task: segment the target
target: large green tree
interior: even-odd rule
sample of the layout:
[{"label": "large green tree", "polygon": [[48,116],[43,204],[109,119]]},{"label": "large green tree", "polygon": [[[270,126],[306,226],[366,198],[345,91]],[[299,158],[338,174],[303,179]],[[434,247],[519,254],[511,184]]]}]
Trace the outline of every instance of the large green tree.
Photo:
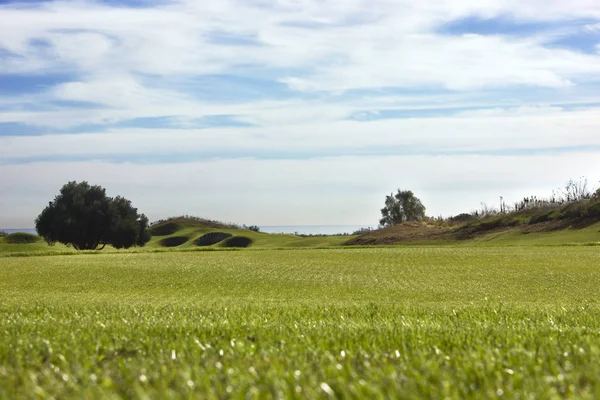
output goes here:
[{"label": "large green tree", "polygon": [[385,207],[381,209],[382,218],[380,220],[380,226],[389,226],[408,221],[419,221],[425,218],[425,208],[419,199],[415,196],[413,192],[409,190],[405,191],[398,189],[396,194],[392,193],[385,198]]},{"label": "large green tree", "polygon": [[148,218],[143,214],[138,214],[137,209],[133,207],[130,201],[120,196],[113,198],[107,196],[104,189],[99,186],[90,186],[86,181],[79,183],[73,181],[64,185],[57,196],[41,213],[35,220],[36,230],[50,245],[59,242],[79,250],[92,250],[111,245],[117,248],[128,248],[134,246],[144,246],[150,239],[150,234],[148,228]]}]

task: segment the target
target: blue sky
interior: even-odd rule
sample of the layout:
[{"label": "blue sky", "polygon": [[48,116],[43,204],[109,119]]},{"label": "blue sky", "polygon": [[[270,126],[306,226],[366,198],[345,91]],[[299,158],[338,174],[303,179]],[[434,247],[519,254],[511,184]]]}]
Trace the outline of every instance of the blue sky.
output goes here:
[{"label": "blue sky", "polygon": [[500,196],[512,200],[531,194],[545,195],[568,179],[585,175],[595,185],[600,179],[600,5],[584,0],[423,1],[305,0],[199,2],[192,0],[130,1],[0,1],[0,210],[0,228],[28,227],[44,205],[67,180],[85,180],[105,186],[109,193],[125,195],[154,219],[184,213],[250,224],[373,224],[385,194],[399,187],[411,189],[423,198],[431,215],[449,215],[478,208],[481,202],[494,204]]}]

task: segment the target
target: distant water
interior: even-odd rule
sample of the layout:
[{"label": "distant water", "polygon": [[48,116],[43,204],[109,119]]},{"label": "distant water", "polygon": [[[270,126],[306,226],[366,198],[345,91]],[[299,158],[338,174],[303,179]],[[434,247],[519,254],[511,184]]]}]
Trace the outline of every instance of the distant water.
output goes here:
[{"label": "distant water", "polygon": [[[268,233],[305,234],[307,235],[312,234],[333,235],[338,233],[343,234],[345,233],[350,234],[362,228],[376,228],[376,226],[362,225],[305,225],[301,226],[260,226],[260,231]],[[0,229],[2,231],[9,233],[22,232],[36,234],[35,229],[29,229],[26,228],[22,229]]]},{"label": "distant water", "polygon": [[303,226],[260,226],[261,232],[271,233],[302,234],[320,234],[325,235],[346,234],[350,234],[362,228],[376,228],[376,226],[362,225],[305,225]]},{"label": "distant water", "polygon": [[26,233],[37,234],[36,230],[34,229],[26,229],[28,228],[20,229],[1,229],[0,227],[0,230],[9,234],[13,233],[22,232]]}]

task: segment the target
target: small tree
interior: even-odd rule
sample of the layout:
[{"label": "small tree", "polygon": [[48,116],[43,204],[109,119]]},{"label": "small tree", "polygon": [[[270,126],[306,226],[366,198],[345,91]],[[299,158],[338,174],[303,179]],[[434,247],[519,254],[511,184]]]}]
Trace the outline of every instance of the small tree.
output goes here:
[{"label": "small tree", "polygon": [[385,207],[381,209],[382,217],[379,222],[381,226],[389,226],[408,221],[419,221],[425,219],[425,208],[419,199],[414,194],[412,191],[402,191],[398,189],[397,193],[386,196],[385,203]]},{"label": "small tree", "polygon": [[37,233],[50,245],[59,242],[79,250],[95,250],[99,247],[104,248],[107,244],[119,248],[128,248],[134,246],[144,246],[150,239],[150,234],[148,230],[148,218],[143,214],[139,215],[129,200],[119,196],[115,198],[107,197],[104,189],[99,186],[90,186],[86,181],[79,183],[74,181],[66,184],[61,188],[60,192],[35,220]]}]

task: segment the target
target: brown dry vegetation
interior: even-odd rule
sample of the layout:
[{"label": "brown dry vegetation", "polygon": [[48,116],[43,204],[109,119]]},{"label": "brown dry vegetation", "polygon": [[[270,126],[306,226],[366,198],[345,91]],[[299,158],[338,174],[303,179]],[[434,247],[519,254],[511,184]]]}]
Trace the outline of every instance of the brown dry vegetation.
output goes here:
[{"label": "brown dry vegetation", "polygon": [[432,220],[421,222],[409,222],[377,230],[364,233],[347,241],[344,245],[375,245],[443,243],[477,239],[490,234],[512,231],[524,234],[583,229],[600,222],[600,200],[595,199],[571,202],[571,203],[555,207],[532,208],[514,212],[490,216],[486,218],[479,218],[469,221],[463,218],[462,221],[451,218],[447,220]]},{"label": "brown dry vegetation", "polygon": [[429,241],[448,239],[452,239],[452,228],[438,224],[433,224],[425,222],[408,222],[364,233],[345,242],[345,245],[387,245],[405,243],[415,243]]}]

